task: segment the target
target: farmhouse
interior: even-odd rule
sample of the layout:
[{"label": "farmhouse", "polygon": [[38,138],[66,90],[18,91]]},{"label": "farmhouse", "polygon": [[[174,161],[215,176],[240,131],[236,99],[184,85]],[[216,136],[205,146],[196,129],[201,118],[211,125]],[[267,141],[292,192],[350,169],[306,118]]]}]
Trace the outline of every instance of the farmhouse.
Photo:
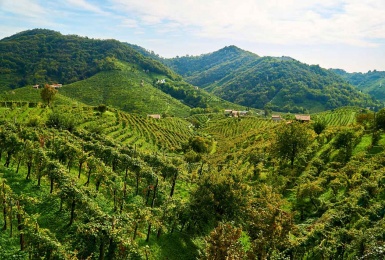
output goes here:
[{"label": "farmhouse", "polygon": [[239,111],[239,116],[246,116],[247,115],[249,111]]},{"label": "farmhouse", "polygon": [[239,117],[239,111],[235,111],[233,110],[230,115],[230,116],[235,117]]},{"label": "farmhouse", "polygon": [[298,121],[303,122],[310,122],[310,115],[295,115],[295,119]]},{"label": "farmhouse", "polygon": [[272,120],[275,122],[280,122],[282,119],[280,115],[272,115]]},{"label": "farmhouse", "polygon": [[151,114],[147,115],[148,118],[161,119],[161,115],[159,114]]},{"label": "farmhouse", "polygon": [[56,89],[63,87],[62,86],[62,84],[55,84],[57,83],[50,85],[52,87]]},{"label": "farmhouse", "polygon": [[228,109],[224,110],[224,112],[225,115],[229,115],[233,112],[232,111],[231,109]]},{"label": "farmhouse", "polygon": [[31,87],[35,88],[33,89],[39,89],[39,85],[35,85]]},{"label": "farmhouse", "polygon": [[246,114],[250,111],[238,111],[229,109],[225,109],[227,110],[224,110],[224,114],[230,117],[238,117],[248,115]]}]

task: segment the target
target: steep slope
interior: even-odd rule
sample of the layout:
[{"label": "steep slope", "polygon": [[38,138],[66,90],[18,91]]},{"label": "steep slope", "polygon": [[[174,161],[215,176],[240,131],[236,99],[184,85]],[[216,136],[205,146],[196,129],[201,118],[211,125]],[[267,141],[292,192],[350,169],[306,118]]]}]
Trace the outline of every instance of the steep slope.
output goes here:
[{"label": "steep slope", "polygon": [[369,71],[366,73],[349,73],[343,70],[339,69],[333,69],[331,70],[341,76],[351,84],[355,86],[359,89],[365,93],[367,93],[377,99],[383,102],[385,101],[385,71]]},{"label": "steep slope", "polygon": [[260,108],[267,106],[274,110],[297,112],[315,112],[347,105],[360,106],[373,106],[378,105],[369,96],[361,93],[339,76],[316,65],[308,65],[287,57],[260,57],[256,55],[242,50],[234,46],[230,46],[213,53],[196,57],[185,57],[170,59],[165,62],[181,74],[188,82],[199,86],[227,100],[246,106]]}]

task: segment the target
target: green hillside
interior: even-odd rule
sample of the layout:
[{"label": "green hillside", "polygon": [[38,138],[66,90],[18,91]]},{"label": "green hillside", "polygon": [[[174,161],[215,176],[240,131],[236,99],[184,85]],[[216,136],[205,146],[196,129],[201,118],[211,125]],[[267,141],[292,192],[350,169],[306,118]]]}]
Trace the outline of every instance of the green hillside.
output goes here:
[{"label": "green hillside", "polygon": [[367,93],[373,97],[383,102],[385,101],[385,71],[370,71],[366,73],[349,73],[343,70],[339,69],[333,69],[333,71],[341,76],[351,84],[355,86],[360,90],[365,93]]},{"label": "green hillside", "polygon": [[[97,40],[71,35],[63,35],[54,31],[38,29],[23,32],[0,40],[0,53],[2,60],[0,67],[0,90],[4,91],[26,86],[30,88],[35,84],[39,84],[42,88],[45,84],[60,83],[66,86],[60,90],[60,94],[89,105],[95,105],[104,104],[128,111],[144,115],[153,113],[180,116],[188,116],[191,108],[206,109],[206,112],[230,107],[240,110],[245,110],[242,106],[232,104],[202,90],[196,88],[181,80],[180,76],[158,61],[142,55],[129,45],[113,40]],[[13,91],[2,94],[4,100],[11,100]],[[28,95],[23,95],[14,96],[13,100],[27,98],[27,101],[32,101]]]},{"label": "green hillside", "polygon": [[190,108],[176,99],[158,89],[153,86],[153,82],[157,76],[156,74],[150,74],[137,69],[128,64],[121,64],[121,70],[116,70],[100,72],[90,78],[67,85],[64,85],[59,91],[59,93],[90,105],[96,106],[100,104],[104,104],[108,106],[112,106],[124,110],[143,115],[152,114],[165,114],[179,116],[188,116]]},{"label": "green hillside", "polygon": [[22,32],[0,40],[0,52],[2,59],[0,66],[0,72],[2,75],[0,82],[1,89],[14,88],[21,87],[27,85],[51,83],[61,83],[66,84],[85,79],[95,74],[100,71],[113,69],[110,60],[115,59],[133,63],[142,69],[157,73],[162,74],[170,78],[178,78],[178,76],[159,62],[145,57],[127,45],[114,40],[102,40],[90,39],[86,37],[80,37],[76,35],[63,35],[58,32],[44,29],[35,29]]},{"label": "green hillside", "polygon": [[349,105],[356,106],[377,106],[378,104],[367,95],[361,93],[333,72],[323,69],[316,65],[308,65],[287,57],[276,58],[272,57],[260,57],[256,55],[242,50],[234,46],[230,46],[213,53],[195,57],[189,56],[170,59],[163,62],[173,68],[183,76],[192,84],[197,85],[222,98],[235,103],[250,107],[261,108],[267,106],[272,109],[278,111],[305,112],[316,112]]}]

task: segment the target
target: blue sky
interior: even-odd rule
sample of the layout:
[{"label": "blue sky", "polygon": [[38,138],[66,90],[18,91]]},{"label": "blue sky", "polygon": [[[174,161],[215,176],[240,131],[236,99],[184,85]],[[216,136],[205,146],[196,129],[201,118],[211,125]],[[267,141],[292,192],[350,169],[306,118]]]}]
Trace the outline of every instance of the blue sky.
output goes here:
[{"label": "blue sky", "polygon": [[144,47],[164,57],[182,56],[187,54],[196,55],[215,51],[228,45],[234,45],[262,56],[289,56],[309,64],[317,64],[325,68],[341,68],[351,72],[365,72],[376,69],[385,71],[385,1],[379,0],[228,0],[104,0],[0,0],[0,39],[24,30],[36,28],[45,28],[55,30],[65,34],[75,34],[91,38],[106,39],[112,38]]}]

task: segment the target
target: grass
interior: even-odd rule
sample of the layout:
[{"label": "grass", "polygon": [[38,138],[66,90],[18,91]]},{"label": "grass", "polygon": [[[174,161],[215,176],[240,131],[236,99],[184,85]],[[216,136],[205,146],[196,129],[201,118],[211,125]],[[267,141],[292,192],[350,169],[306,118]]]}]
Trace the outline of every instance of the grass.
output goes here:
[{"label": "grass", "polygon": [[195,238],[188,234],[179,232],[172,234],[164,234],[161,239],[158,240],[154,234],[152,238],[151,237],[149,242],[142,241],[138,244],[141,246],[144,246],[148,245],[151,249],[148,255],[149,259],[160,260],[176,260],[183,259],[190,260],[197,259],[197,255],[199,255],[199,245],[203,246],[203,239]]},{"label": "grass", "polygon": [[370,146],[371,146],[371,135],[364,135],[361,139],[360,143],[355,147],[353,151],[353,155],[354,155],[361,152],[367,151]]}]

